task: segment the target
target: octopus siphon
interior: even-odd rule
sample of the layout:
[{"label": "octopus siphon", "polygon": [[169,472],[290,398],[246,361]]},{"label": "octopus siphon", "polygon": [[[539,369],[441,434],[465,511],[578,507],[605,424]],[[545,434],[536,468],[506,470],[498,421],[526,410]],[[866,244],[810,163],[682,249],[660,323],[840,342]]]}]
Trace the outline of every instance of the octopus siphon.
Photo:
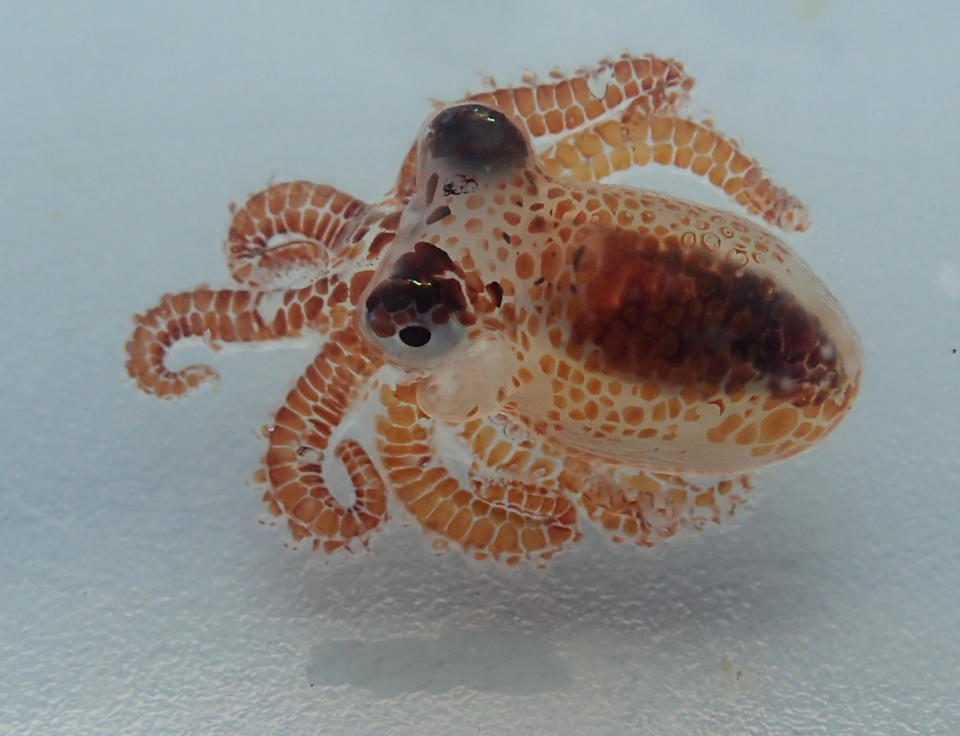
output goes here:
[{"label": "octopus siphon", "polygon": [[[694,82],[677,61],[625,55],[569,76],[487,91],[434,111],[424,123],[388,195],[375,205],[307,180],[274,184],[235,209],[223,249],[236,287],[170,293],[134,321],[126,368],[141,390],[163,398],[184,396],[217,374],[202,364],[170,371],[164,360],[178,339],[249,343],[319,334],[323,345],[265,431],[268,444],[261,471],[268,511],[286,522],[294,539],[328,553],[364,547],[392,514],[414,519],[440,547],[510,564],[548,559],[581,538],[580,522],[587,518],[615,541],[651,546],[683,529],[701,529],[735,512],[751,485],[747,473],[802,453],[824,439],[847,414],[858,392],[862,362],[860,342],[839,303],[798,255],[759,221],[785,232],[805,230],[811,222],[803,203],[768,179],[758,164],[709,124],[680,117]],[[615,174],[653,163],[683,169],[705,178],[754,217],[749,218],[650,191],[609,184]],[[372,432],[349,432],[358,411],[373,406]],[[332,489],[333,462],[352,488]]]}]

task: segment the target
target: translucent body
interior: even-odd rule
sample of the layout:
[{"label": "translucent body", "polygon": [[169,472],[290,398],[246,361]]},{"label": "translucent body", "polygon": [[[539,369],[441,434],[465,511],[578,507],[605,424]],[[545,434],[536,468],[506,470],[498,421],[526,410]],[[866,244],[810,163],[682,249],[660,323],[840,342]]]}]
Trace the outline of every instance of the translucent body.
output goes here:
[{"label": "translucent body", "polygon": [[[788,458],[813,446],[837,425],[855,394],[860,371],[859,341],[840,306],[800,257],[773,234],[741,217],[651,192],[565,181],[546,174],[526,140],[522,151],[501,162],[497,146],[465,161],[444,149],[436,156],[434,139],[460,135],[433,120],[424,127],[419,144],[418,188],[401,221],[398,237],[370,285],[372,292],[395,272],[395,262],[418,244],[430,244],[450,261],[441,277],[459,283],[464,303],[452,318],[462,322],[463,335],[415,366],[426,375],[419,394],[420,404],[429,415],[455,422],[501,411],[560,451],[590,460],[660,472],[713,473],[743,472]],[[425,283],[438,275],[414,269],[411,278]],[[512,126],[507,119],[484,124]]]},{"label": "translucent body", "polygon": [[[327,552],[364,545],[387,521],[391,497],[442,546],[512,563],[548,558],[580,538],[580,519],[595,521],[614,540],[649,546],[685,528],[699,529],[735,512],[750,486],[744,472],[800,453],[824,438],[846,414],[858,390],[861,357],[857,337],[836,301],[798,256],[767,230],[743,218],[658,194],[600,184],[611,172],[652,163],[675,166],[706,178],[749,212],[786,232],[810,225],[803,203],[765,178],[759,166],[713,128],[677,116],[693,84],[677,61],[626,56],[575,76],[474,95],[429,117],[400,169],[396,185],[381,202],[369,205],[330,187],[301,181],[273,185],[235,209],[224,247],[237,289],[199,289],[163,296],[157,305],[134,319],[126,370],[143,391],[165,398],[183,396],[217,375],[207,365],[168,370],[166,352],[180,338],[252,343],[319,333],[327,339],[272,419],[260,480],[269,512],[285,520],[294,539]],[[331,463],[342,464],[354,492],[350,503],[327,482]],[[736,478],[690,480],[700,473],[741,474]],[[374,434],[356,429],[372,409]],[[292,276],[306,283],[289,289]]]}]

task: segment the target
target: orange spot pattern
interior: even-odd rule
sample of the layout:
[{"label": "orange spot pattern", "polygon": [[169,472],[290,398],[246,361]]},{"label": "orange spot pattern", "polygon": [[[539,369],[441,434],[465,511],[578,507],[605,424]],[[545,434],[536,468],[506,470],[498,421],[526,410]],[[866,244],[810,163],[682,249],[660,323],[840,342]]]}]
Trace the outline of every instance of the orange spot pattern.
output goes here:
[{"label": "orange spot pattern", "polygon": [[[403,161],[395,186],[380,203],[368,204],[327,186],[300,181],[273,185],[234,208],[223,251],[238,289],[204,289],[164,295],[154,307],[135,317],[125,365],[141,391],[163,398],[181,397],[218,375],[207,365],[168,369],[167,354],[177,341],[256,343],[317,333],[327,340],[290,392],[266,432],[268,447],[257,478],[270,514],[285,521],[293,540],[329,553],[364,547],[395,511],[416,521],[441,549],[452,546],[477,557],[512,564],[549,558],[581,539],[580,521],[588,518],[614,541],[650,546],[685,529],[699,530],[735,513],[752,484],[743,472],[791,457],[822,441],[846,415],[858,392],[862,359],[856,334],[830,294],[786,243],[747,219],[658,194],[600,183],[612,174],[652,163],[689,170],[746,210],[785,232],[807,230],[811,220],[801,201],[766,177],[758,163],[707,123],[680,117],[694,83],[677,61],[625,55],[574,74],[476,94],[463,101],[502,127],[438,148],[438,112]],[[366,299],[376,288],[381,319],[397,310],[397,329],[372,335],[365,320]],[[375,408],[371,437],[353,424],[368,403]],[[331,489],[330,462],[344,469],[350,489]],[[470,462],[460,468],[447,454],[453,446]],[[689,472],[720,475],[717,480],[691,481]]]}]

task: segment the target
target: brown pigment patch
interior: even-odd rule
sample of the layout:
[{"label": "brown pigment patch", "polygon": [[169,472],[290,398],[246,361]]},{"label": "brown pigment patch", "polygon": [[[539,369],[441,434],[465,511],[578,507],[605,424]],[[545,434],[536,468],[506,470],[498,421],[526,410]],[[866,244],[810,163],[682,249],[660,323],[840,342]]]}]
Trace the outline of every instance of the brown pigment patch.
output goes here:
[{"label": "brown pigment patch", "polygon": [[574,258],[576,294],[569,297],[567,314],[571,316],[571,343],[599,345],[609,368],[634,380],[647,379],[684,386],[723,386],[727,392],[737,392],[752,380],[765,380],[774,395],[791,399],[794,403],[823,402],[828,392],[820,389],[835,387],[839,382],[834,348],[815,319],[789,293],[778,288],[772,280],[719,259],[706,251],[685,249],[674,235],[659,238],[651,234],[591,229],[579,234]]}]

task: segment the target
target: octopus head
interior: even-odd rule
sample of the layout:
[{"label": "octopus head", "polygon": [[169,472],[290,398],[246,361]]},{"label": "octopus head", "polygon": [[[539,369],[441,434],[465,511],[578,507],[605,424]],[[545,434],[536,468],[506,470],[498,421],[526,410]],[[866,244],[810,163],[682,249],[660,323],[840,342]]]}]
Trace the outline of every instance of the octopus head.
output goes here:
[{"label": "octopus head", "polygon": [[448,354],[461,343],[465,336],[466,301],[457,268],[445,251],[428,242],[420,241],[393,261],[387,274],[373,285],[363,302],[364,326],[370,339],[376,342],[394,362],[413,369],[426,369]]},{"label": "octopus head", "polygon": [[502,172],[523,164],[529,156],[529,147],[525,136],[515,124],[503,113],[495,109],[478,104],[460,104],[443,109],[427,122],[420,138],[420,172],[430,168],[448,168],[463,174],[485,176]]},{"label": "octopus head", "polygon": [[478,325],[476,309],[477,299],[463,272],[443,249],[425,241],[420,241],[390,262],[380,278],[371,283],[361,307],[361,328],[368,340],[380,347],[388,361],[419,381],[418,398],[421,408],[434,418],[450,421],[461,421],[496,411],[505,398],[511,367],[510,353],[505,342]]},{"label": "octopus head", "polygon": [[388,361],[419,380],[420,407],[433,417],[455,422],[496,411],[507,399],[515,360],[497,317],[504,295],[499,283],[478,271],[475,260],[480,251],[477,234],[467,227],[466,194],[505,186],[504,182],[530,166],[530,145],[524,133],[503,112],[478,104],[457,104],[439,111],[424,123],[417,144],[416,188],[401,217],[396,239],[382,259],[361,303],[360,326],[369,341],[380,347]]}]

